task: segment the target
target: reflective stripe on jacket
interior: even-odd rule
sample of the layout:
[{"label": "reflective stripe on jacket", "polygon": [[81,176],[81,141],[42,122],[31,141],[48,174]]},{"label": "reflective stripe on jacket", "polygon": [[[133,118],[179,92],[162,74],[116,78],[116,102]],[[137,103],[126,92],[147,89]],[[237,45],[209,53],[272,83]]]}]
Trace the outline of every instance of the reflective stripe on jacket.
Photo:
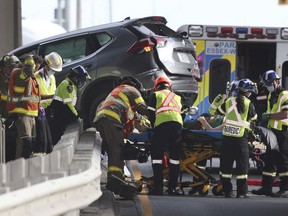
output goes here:
[{"label": "reflective stripe on jacket", "polygon": [[182,106],[181,101],[181,97],[177,95],[169,90],[162,90],[160,91],[155,92],[156,100],[156,107],[155,111],[156,119],[154,125],[154,127],[166,122],[173,121],[179,122],[182,126],[183,124],[181,113]]},{"label": "reflective stripe on jacket", "polygon": [[212,115],[214,115],[218,107],[219,107],[224,103],[227,98],[226,94],[218,94],[211,104],[210,103],[209,109],[209,113]]},{"label": "reflective stripe on jacket", "polygon": [[[54,95],[56,90],[56,82],[55,77],[54,75],[50,75],[49,80],[50,78],[50,82],[49,87],[47,85],[43,76],[45,76],[39,71],[35,73],[35,76],[39,85],[40,93],[41,96],[45,96]],[[51,103],[52,101],[52,97],[51,99],[47,99],[41,100],[41,105],[44,109],[48,107]],[[43,72],[44,74],[44,71]]]},{"label": "reflective stripe on jacket", "polygon": [[236,97],[232,97],[227,99],[225,103],[226,113],[226,117],[223,129],[222,131],[223,135],[227,136],[238,137],[242,137],[244,134],[246,128],[250,130],[250,124],[247,120],[248,115],[249,107],[251,101],[245,97],[244,98],[244,104],[245,106],[244,113],[239,113],[237,108]]},{"label": "reflective stripe on jacket", "polygon": [[21,70],[22,69],[15,69],[11,74],[10,79],[9,94],[8,99],[9,105],[8,107],[9,113],[29,115],[32,116],[38,116],[39,105],[40,101],[40,94],[37,81],[35,78],[27,78]]},{"label": "reflective stripe on jacket", "polygon": [[53,95],[53,100],[56,100],[62,102],[63,104],[67,104],[75,116],[79,115],[75,107],[77,100],[77,88],[69,78],[67,78],[61,82],[57,88],[54,97]]},{"label": "reflective stripe on jacket", "polygon": [[[272,105],[272,109],[270,103],[271,93],[269,93],[267,101],[267,112],[270,113],[274,113],[281,112],[284,107],[282,107],[282,104],[286,101],[288,100],[288,91],[284,90],[285,91],[280,92],[276,103]],[[280,120],[269,119],[268,122],[268,127],[273,128],[277,130],[282,130],[282,126],[288,126],[288,119],[284,119]],[[286,106],[285,108],[287,108]]]}]

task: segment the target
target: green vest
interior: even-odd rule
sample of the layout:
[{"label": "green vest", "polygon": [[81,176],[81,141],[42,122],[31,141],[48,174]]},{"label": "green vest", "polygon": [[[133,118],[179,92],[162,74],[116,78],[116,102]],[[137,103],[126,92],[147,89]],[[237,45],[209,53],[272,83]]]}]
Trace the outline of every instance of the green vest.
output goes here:
[{"label": "green vest", "polygon": [[154,128],[161,124],[167,122],[174,121],[179,122],[182,126],[183,124],[183,120],[181,114],[182,105],[181,102],[181,97],[177,95],[169,90],[163,90],[155,92],[156,98],[156,111],[155,109],[156,119],[154,124]]},{"label": "green vest", "polygon": [[222,105],[225,101],[227,97],[226,94],[218,94],[211,104],[210,104],[209,108],[209,112],[211,115],[215,115],[215,113],[218,107]]},{"label": "green vest", "polygon": [[[39,72],[34,73],[35,77],[36,78],[39,85],[40,93],[41,97],[43,94],[44,96],[49,95],[54,95],[56,90],[56,84],[55,77],[54,75],[50,75],[50,85],[48,88],[47,86],[44,79],[43,79],[39,73]],[[40,104],[44,109],[48,107],[52,101],[52,98],[50,99],[41,100]]]},{"label": "green vest", "polygon": [[227,99],[225,103],[226,113],[224,125],[222,132],[223,135],[227,136],[238,137],[242,137],[244,134],[246,128],[250,130],[250,124],[247,120],[248,115],[249,107],[251,101],[245,97],[244,96],[244,100],[245,108],[244,113],[239,113],[236,106],[236,97],[232,97]]},{"label": "green vest", "polygon": [[[269,93],[267,101],[267,112],[270,113],[274,113],[281,112],[281,106],[284,102],[288,100],[288,91],[284,90],[279,95],[276,103],[274,104],[273,105],[271,110],[270,103],[271,93]],[[288,119],[284,119],[280,120],[269,119],[268,122],[268,126],[269,128],[273,128],[277,130],[282,130],[282,126],[288,126]]]}]

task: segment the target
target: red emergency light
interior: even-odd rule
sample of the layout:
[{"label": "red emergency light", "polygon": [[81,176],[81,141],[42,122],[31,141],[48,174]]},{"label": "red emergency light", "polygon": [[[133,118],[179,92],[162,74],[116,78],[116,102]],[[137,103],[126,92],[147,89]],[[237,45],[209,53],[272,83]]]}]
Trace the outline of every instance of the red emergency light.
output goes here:
[{"label": "red emergency light", "polygon": [[263,34],[263,28],[253,28],[255,27],[251,28],[251,34]]},{"label": "red emergency light", "polygon": [[231,27],[221,27],[221,33],[233,33],[233,28]]}]

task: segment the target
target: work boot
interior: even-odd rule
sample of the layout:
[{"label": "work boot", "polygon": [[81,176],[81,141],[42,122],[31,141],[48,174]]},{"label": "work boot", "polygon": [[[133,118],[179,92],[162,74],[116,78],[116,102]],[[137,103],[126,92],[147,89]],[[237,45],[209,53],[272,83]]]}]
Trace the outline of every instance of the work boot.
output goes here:
[{"label": "work boot", "polygon": [[225,198],[235,198],[235,194],[232,192],[225,192],[224,194]]},{"label": "work boot", "polygon": [[127,199],[133,199],[135,196],[137,189],[138,188],[134,185],[130,184],[126,182],[122,182],[121,186],[120,187],[119,196],[124,198]]},{"label": "work boot", "polygon": [[288,198],[288,191],[280,190],[279,191],[275,193],[274,194],[273,192],[271,196],[273,197],[280,198]]},{"label": "work boot", "polygon": [[263,187],[257,190],[252,190],[251,193],[255,195],[259,195],[272,196],[272,189],[271,188],[267,188]]},{"label": "work boot", "polygon": [[149,195],[162,196],[163,194],[163,188],[154,188],[148,191],[150,192],[148,193]]},{"label": "work boot", "polygon": [[106,186],[107,189],[113,192],[117,195],[119,194],[122,182],[123,183],[125,183],[122,179],[112,174],[111,174],[108,178]]},{"label": "work boot", "polygon": [[181,196],[185,194],[183,190],[178,190],[175,188],[171,189],[168,189],[168,195],[173,196]]}]

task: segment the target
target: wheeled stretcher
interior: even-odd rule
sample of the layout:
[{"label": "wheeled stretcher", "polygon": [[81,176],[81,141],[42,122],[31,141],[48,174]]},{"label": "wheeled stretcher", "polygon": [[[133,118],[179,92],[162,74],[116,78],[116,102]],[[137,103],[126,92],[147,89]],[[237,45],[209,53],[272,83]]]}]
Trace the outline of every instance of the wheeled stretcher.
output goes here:
[{"label": "wheeled stretcher", "polygon": [[[180,175],[180,179],[178,184],[178,188],[184,193],[184,188],[190,188],[197,187],[202,189],[198,190],[199,194],[203,196],[207,195],[211,186],[213,186],[212,191],[214,195],[222,195],[222,186],[219,181],[212,176],[208,173],[198,167],[196,164],[201,161],[213,157],[218,157],[220,154],[221,143],[222,137],[222,132],[213,130],[192,130],[184,129],[182,135],[182,147],[180,157],[180,168],[181,172],[185,172],[193,177],[193,181],[182,181],[182,175]],[[129,144],[131,144],[130,149],[131,151],[131,146],[138,149],[143,156],[143,151],[148,156],[150,152],[150,143],[151,131],[146,133],[136,134],[131,134],[128,136]],[[148,190],[153,189],[153,177],[148,178],[143,176],[139,181],[140,182],[138,191],[141,191],[142,184],[146,184]],[[169,169],[166,162],[170,156],[166,153],[163,159],[164,170],[163,172],[165,180],[169,181],[167,178]],[[164,181],[164,184],[168,181]]]}]

